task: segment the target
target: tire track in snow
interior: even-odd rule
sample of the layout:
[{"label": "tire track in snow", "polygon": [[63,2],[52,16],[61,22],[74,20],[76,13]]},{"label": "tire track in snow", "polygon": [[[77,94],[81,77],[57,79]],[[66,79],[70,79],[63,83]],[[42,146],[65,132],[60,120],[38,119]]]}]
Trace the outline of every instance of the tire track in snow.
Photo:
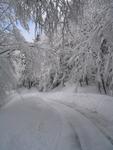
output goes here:
[{"label": "tire track in snow", "polygon": [[[87,120],[87,124],[90,124],[91,126],[88,126],[92,128],[92,130],[90,129],[93,132],[95,138],[94,139],[95,142],[92,141],[90,141],[90,138],[89,138],[89,141],[90,141],[89,143],[89,145],[85,146],[84,140],[85,140],[85,138],[87,138],[87,136],[89,136],[88,134],[90,134],[90,136],[93,136],[93,135],[91,135],[92,133],[89,132],[87,131],[88,133],[86,134],[86,137],[84,138],[78,134],[80,138],[80,142],[82,146],[81,146],[83,150],[91,150],[91,148],[88,148],[88,147],[91,147],[89,145],[91,145],[91,143],[90,142],[92,142],[92,144],[96,142],[97,143],[97,146],[99,143],[100,142],[100,147],[101,147],[101,149],[105,149],[106,146],[107,149],[106,150],[112,150],[113,149],[113,146],[110,140],[105,134],[104,135],[102,131],[99,130],[99,128],[89,118],[84,115],[82,113],[75,109],[63,103],[61,103],[57,101],[54,101],[52,102],[52,100],[48,100],[51,103],[51,102],[54,103],[58,104],[60,106],[61,105],[61,107],[64,106],[65,108],[69,109],[75,112],[75,113],[78,113],[82,115],[81,117],[84,118],[85,120]],[[97,148],[95,148],[96,149],[92,148],[93,149],[95,150],[97,149],[100,150],[100,148],[97,147]],[[98,137],[99,141],[96,139],[98,136],[100,136],[100,139]],[[62,112],[66,112],[68,114],[66,111],[63,110]],[[95,132],[97,133],[97,136],[95,135]],[[96,146],[95,144],[93,146]],[[105,147],[103,145],[105,145]],[[105,141],[105,144],[104,141]],[[84,123],[84,121],[83,122]],[[76,128],[76,126],[75,127]],[[85,131],[83,130],[83,131]],[[103,143],[101,144],[101,143]],[[55,104],[54,104],[55,105]],[[57,107],[58,108],[58,107]],[[79,116],[79,115],[78,115]],[[87,128],[87,127],[86,127]],[[91,138],[92,138],[92,137]],[[108,142],[107,142],[108,141]]]},{"label": "tire track in snow", "polygon": [[70,125],[74,132],[76,143],[77,141],[78,146],[80,149],[81,150],[82,150],[82,145],[81,147],[80,139],[73,126],[71,122],[69,122]]},{"label": "tire track in snow", "polygon": [[111,131],[108,130],[110,129],[107,129],[107,124],[105,128],[104,124],[101,124],[102,121],[106,121],[105,120],[101,120],[100,118],[95,117],[95,115],[94,115],[90,112],[86,112],[86,110],[84,111],[80,109],[76,108],[76,111],[80,112],[80,113],[90,120],[91,120],[94,125],[100,130],[100,133],[101,131],[103,135],[109,140],[112,145],[113,145],[113,129],[111,133]]},{"label": "tire track in snow", "polygon": [[45,104],[46,102],[46,105],[50,108],[58,115],[60,119],[61,124],[60,128],[61,126],[60,131],[61,132],[57,133],[55,141],[55,142],[54,146],[55,144],[54,149],[55,150],[59,149],[58,148],[59,141],[61,137],[62,131],[63,126],[62,128],[63,124],[62,126],[62,120],[61,115],[55,110],[57,109],[55,109],[51,106],[47,103],[49,102],[47,102],[41,98],[41,99]]},{"label": "tire track in snow", "polygon": [[[62,104],[68,107],[73,109],[73,110],[77,111],[82,115],[91,121],[100,131],[110,142],[113,146],[113,125],[111,124],[110,123],[111,122],[107,123],[109,122],[103,118],[103,116],[97,113],[96,114],[96,116],[95,115],[95,113],[90,111],[91,110],[85,109],[82,107],[75,105],[74,106],[74,107],[68,104],[64,104],[66,103],[55,101]],[[109,128],[109,124],[110,124],[111,128],[112,126],[112,132]],[[100,116],[96,117],[97,115],[98,115]]]},{"label": "tire track in snow", "polygon": [[[78,111],[82,115],[91,121],[92,121],[92,122],[100,131],[110,142],[113,146],[113,128],[111,133],[108,128],[107,130],[107,128],[109,125],[106,120],[105,120],[101,118],[96,117],[91,111],[87,110],[82,107],[82,108],[79,106],[74,105],[74,107],[71,106],[71,105],[63,103],[64,102],[61,102],[55,101],[62,104],[68,107],[74,109],[72,110]],[[103,124],[102,123],[104,120],[104,124]],[[106,128],[105,125],[104,125],[105,123],[106,124]],[[101,115],[100,117],[102,117]]]},{"label": "tire track in snow", "polygon": [[64,150],[62,149],[69,150],[75,150],[76,147],[76,150],[83,150],[80,140],[79,136],[75,130],[75,129],[72,123],[68,121],[64,115],[62,114],[61,110],[59,110],[56,106],[55,108],[55,104],[54,106],[52,102],[51,103],[52,104],[51,106],[55,111],[56,109],[57,114],[58,112],[59,114],[62,119],[63,124],[64,124],[62,128],[63,129],[61,133],[61,137],[60,137],[58,142],[57,145],[56,150]]}]

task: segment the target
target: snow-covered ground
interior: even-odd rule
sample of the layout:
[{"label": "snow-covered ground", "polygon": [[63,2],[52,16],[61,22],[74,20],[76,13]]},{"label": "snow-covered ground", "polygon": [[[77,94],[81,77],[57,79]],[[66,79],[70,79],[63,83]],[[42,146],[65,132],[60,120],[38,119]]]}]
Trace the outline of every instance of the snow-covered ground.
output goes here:
[{"label": "snow-covered ground", "polygon": [[12,100],[3,107],[0,111],[0,150],[113,150],[113,97],[103,95],[99,95],[95,87],[81,88],[78,89],[78,93],[75,93],[75,87],[73,86],[63,88],[52,92],[44,93],[40,93],[35,90],[27,91],[20,91],[12,96]]}]

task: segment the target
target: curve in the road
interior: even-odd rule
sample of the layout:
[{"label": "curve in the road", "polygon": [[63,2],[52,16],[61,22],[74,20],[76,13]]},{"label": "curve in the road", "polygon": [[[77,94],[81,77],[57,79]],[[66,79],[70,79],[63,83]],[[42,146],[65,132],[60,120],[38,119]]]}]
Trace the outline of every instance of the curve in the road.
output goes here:
[{"label": "curve in the road", "polygon": [[77,110],[73,110],[73,109],[61,103],[57,102],[50,100],[52,101],[49,101],[52,106],[62,115],[67,119],[67,122],[71,122],[71,123],[73,126],[76,132],[79,137],[81,146],[83,150],[111,150],[113,149],[113,145],[110,142],[108,138],[104,135],[100,131],[91,120],[82,114],[78,111]]}]

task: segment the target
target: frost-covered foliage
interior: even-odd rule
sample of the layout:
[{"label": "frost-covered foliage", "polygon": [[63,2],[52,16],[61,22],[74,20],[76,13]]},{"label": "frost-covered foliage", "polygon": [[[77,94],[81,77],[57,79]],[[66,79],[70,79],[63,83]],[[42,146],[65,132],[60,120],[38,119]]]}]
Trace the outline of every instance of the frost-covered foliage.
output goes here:
[{"label": "frost-covered foliage", "polygon": [[70,18],[73,20],[76,20],[76,23],[82,14],[84,3],[88,0],[84,0],[84,2],[80,0],[38,0],[40,1],[34,0],[17,0],[9,0],[11,4],[12,5],[16,15],[16,18],[20,20],[21,24],[28,30],[29,29],[28,24],[28,22],[31,18],[35,23],[36,27],[36,32],[40,27],[41,31],[43,28],[44,30],[49,37],[50,39],[59,28],[59,25],[62,31],[63,35],[69,28],[68,26]]},{"label": "frost-covered foliage", "polygon": [[0,3],[0,106],[4,104],[5,102],[6,97],[10,92],[11,91],[15,89],[17,84],[17,75],[15,71],[14,62],[14,54],[13,56],[14,51],[21,50],[20,46],[23,40],[24,43],[24,39],[21,38],[23,37],[19,34],[19,30],[15,27],[13,15],[13,12],[10,6],[10,4],[8,0],[1,0]]},{"label": "frost-covered foliage", "polygon": [[9,16],[10,8],[9,10],[9,5],[6,0],[2,1],[2,0],[0,2],[0,106],[4,103],[4,99],[5,97],[12,88],[12,87],[14,84],[14,78],[11,65],[10,65],[11,63],[10,62],[9,55],[4,55],[5,52],[9,52],[9,49],[5,47],[8,45],[8,42],[10,38],[10,33],[9,33],[11,28],[11,24]]},{"label": "frost-covered foliage", "polygon": [[[53,0],[31,0],[7,0],[7,2],[10,2],[10,11],[14,12],[10,20],[12,24],[15,42],[15,43],[11,49],[16,49],[20,51],[20,53],[17,57],[13,59],[13,62],[17,68],[21,68],[20,72],[21,77],[18,84],[30,88],[33,86],[37,87],[39,90],[44,91],[51,89],[59,85],[65,86],[65,82],[70,81],[74,83],[80,84],[82,87],[83,85],[96,84],[100,92],[104,92],[111,95],[113,94],[113,0]],[[36,35],[39,28],[45,36],[40,36],[40,41],[30,44],[26,43],[15,26],[12,20],[19,20],[21,24],[25,29],[29,30],[28,24],[29,20],[34,21],[36,26]],[[13,48],[15,44],[16,48]],[[12,38],[12,36],[9,37]]]},{"label": "frost-covered foliage", "polygon": [[[71,79],[74,82],[79,82],[82,87],[83,84],[87,84],[96,83],[100,91],[103,89],[105,93],[112,94],[113,90],[113,1],[111,0],[88,0],[82,5],[77,4],[77,1],[47,1],[49,2],[40,1],[41,11],[44,9],[43,15],[41,15],[43,20],[41,23],[43,22],[46,27],[45,31],[46,35],[50,38],[48,34],[55,33],[52,35],[52,39],[50,47],[48,47],[48,42],[41,52],[39,49],[41,49],[40,44],[37,49],[41,56],[38,63],[40,67],[40,73],[35,77],[38,77],[38,85],[41,86],[41,89],[50,89],[60,84],[64,85],[63,84]],[[59,15],[61,12],[61,18],[56,22],[53,20],[57,21],[54,15],[55,12]],[[27,7],[33,9],[33,3],[35,4],[37,3],[28,1]],[[76,18],[75,13],[77,9],[80,10]],[[38,17],[36,22],[40,24],[40,19]],[[35,53],[33,59],[38,56]],[[49,19],[49,12],[52,15]],[[36,71],[36,66],[33,70],[33,72]],[[70,7],[70,10],[64,9]],[[53,5],[54,2],[54,7],[51,8]],[[56,5],[57,9],[54,8]],[[57,26],[54,30],[55,25]],[[20,4],[18,2],[18,7]],[[58,12],[55,11],[58,9]],[[62,25],[60,24],[62,21]],[[47,28],[50,30],[46,30]],[[44,45],[44,43],[41,44]]]}]

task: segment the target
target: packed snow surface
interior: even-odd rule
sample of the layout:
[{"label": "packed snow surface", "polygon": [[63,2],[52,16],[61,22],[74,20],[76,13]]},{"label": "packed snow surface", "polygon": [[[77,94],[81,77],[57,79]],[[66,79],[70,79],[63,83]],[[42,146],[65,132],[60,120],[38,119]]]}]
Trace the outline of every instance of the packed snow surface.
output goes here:
[{"label": "packed snow surface", "polygon": [[105,95],[100,95],[95,92],[91,93],[91,87],[90,90],[90,95],[86,89],[84,93],[81,89],[78,94],[74,92],[74,86],[69,88],[65,88],[62,90],[52,92],[44,93],[40,93],[35,90],[20,92],[19,90],[18,94],[13,95],[11,101],[3,107],[1,108],[0,113],[0,150],[113,150],[113,98]]}]

